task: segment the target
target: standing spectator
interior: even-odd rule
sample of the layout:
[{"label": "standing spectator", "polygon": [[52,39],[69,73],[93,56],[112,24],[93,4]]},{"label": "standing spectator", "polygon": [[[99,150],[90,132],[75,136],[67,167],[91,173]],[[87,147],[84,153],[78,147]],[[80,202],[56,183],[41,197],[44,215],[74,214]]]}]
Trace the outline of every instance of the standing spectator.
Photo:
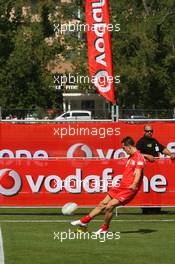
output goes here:
[{"label": "standing spectator", "polygon": [[[175,159],[175,154],[171,153],[166,147],[159,143],[156,139],[152,137],[153,133],[153,127],[150,125],[148,124],[144,126],[144,136],[140,139],[138,141],[136,145],[136,147],[143,155],[148,161],[153,162],[155,161],[156,157],[159,157],[160,153],[170,156],[171,159]],[[161,209],[160,207],[158,208],[142,208],[144,214],[155,213],[160,213]]]}]

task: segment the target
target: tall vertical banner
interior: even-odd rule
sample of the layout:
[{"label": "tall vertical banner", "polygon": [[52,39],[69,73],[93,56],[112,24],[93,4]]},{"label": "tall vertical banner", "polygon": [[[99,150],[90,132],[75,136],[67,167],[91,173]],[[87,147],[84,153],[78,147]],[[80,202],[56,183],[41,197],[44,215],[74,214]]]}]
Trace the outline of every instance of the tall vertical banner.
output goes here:
[{"label": "tall vertical banner", "polygon": [[91,81],[93,82],[97,89],[99,93],[109,101],[110,101],[114,104],[115,101],[114,96],[114,83],[112,62],[111,45],[110,30],[109,32],[110,26],[109,12],[108,5],[108,0],[85,0],[86,24],[87,37],[88,45],[88,64]]}]

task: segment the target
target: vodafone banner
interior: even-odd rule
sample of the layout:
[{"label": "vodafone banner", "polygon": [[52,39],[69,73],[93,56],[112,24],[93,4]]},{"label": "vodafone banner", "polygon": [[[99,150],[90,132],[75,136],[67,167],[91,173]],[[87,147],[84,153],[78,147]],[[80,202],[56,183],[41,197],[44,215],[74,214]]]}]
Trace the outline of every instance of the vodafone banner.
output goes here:
[{"label": "vodafone banner", "polygon": [[[80,206],[95,206],[100,200],[104,198],[109,187],[117,185],[122,177],[122,173],[127,159],[111,160],[84,160],[80,159],[74,160],[47,160],[17,159],[0,159],[0,206],[61,206],[68,202],[75,202]],[[148,162],[144,175],[143,184],[141,189],[132,202],[129,203],[128,206],[157,206],[175,206],[175,161],[171,161],[170,159],[161,159],[152,164]]]},{"label": "vodafone banner", "polygon": [[[112,123],[102,123],[84,123],[38,124],[18,124],[0,123],[0,206],[60,206],[69,201],[74,201],[83,206],[94,206],[99,200],[103,198],[108,186],[106,182],[112,178],[115,182],[121,176],[126,160],[118,158],[126,157],[126,154],[121,147],[121,140],[126,136],[131,135],[136,142],[143,134],[144,124]],[[145,171],[144,184],[141,191],[130,205],[175,205],[175,182],[174,178],[175,166],[175,162],[168,159],[161,159],[152,164],[148,163],[147,167]],[[169,123],[159,122],[153,124],[154,132],[153,136],[156,138],[172,152],[175,153],[175,123]],[[97,181],[97,186],[93,186],[95,178]],[[72,159],[75,157],[81,157],[81,159]],[[74,183],[73,178],[78,185],[72,185]],[[42,156],[42,160],[37,159]],[[64,187],[61,185],[64,181]]]},{"label": "vodafone banner", "polygon": [[86,21],[87,29],[88,51],[88,60],[89,70],[90,76],[92,81],[96,87],[99,93],[114,104],[115,101],[114,96],[114,88],[113,71],[111,53],[111,43],[109,27],[110,23],[109,19],[108,0],[86,0],[85,3]]},{"label": "vodafone banner", "polygon": [[[18,124],[0,123],[0,158],[6,157],[7,158],[18,158],[22,157],[31,158],[35,158],[42,157],[51,159],[52,158],[69,158],[78,157],[112,159],[117,159],[120,157],[125,157],[126,154],[121,147],[121,140],[125,137],[129,135],[136,141],[143,136],[144,124],[133,124],[112,122],[92,123],[77,123],[33,124]],[[168,123],[160,122],[158,123],[152,123],[154,130],[153,136],[157,139],[172,152],[175,153],[175,123]]]}]

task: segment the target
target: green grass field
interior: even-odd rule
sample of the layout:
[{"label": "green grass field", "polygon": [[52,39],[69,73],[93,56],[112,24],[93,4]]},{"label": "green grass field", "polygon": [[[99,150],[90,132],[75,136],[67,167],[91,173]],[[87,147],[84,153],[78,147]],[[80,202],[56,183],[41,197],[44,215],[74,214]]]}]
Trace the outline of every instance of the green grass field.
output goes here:
[{"label": "green grass field", "polygon": [[92,239],[92,232],[97,230],[102,223],[103,215],[98,216],[97,221],[91,222],[89,226],[90,239],[65,239],[62,243],[58,236],[58,231],[60,236],[61,232],[68,232],[76,230],[70,226],[69,221],[73,219],[78,219],[84,211],[80,209],[73,217],[60,215],[60,209],[0,209],[0,223],[3,240],[3,245],[6,264],[49,264],[64,263],[77,264],[81,263],[86,264],[104,264],[108,263],[125,264],[173,264],[175,256],[174,250],[175,246],[175,212],[172,208],[166,209],[166,214],[156,215],[142,215],[140,209],[119,208],[119,216],[114,216],[110,231],[114,234],[120,231],[120,239],[107,239],[104,242],[104,238]]}]

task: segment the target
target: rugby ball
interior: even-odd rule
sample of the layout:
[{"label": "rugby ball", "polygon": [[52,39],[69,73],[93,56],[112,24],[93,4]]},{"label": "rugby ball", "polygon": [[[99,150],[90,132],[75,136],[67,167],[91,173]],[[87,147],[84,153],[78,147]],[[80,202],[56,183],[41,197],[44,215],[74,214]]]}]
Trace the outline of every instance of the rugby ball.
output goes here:
[{"label": "rugby ball", "polygon": [[62,214],[65,215],[73,215],[73,214],[78,207],[79,206],[75,203],[66,203],[62,208]]}]

